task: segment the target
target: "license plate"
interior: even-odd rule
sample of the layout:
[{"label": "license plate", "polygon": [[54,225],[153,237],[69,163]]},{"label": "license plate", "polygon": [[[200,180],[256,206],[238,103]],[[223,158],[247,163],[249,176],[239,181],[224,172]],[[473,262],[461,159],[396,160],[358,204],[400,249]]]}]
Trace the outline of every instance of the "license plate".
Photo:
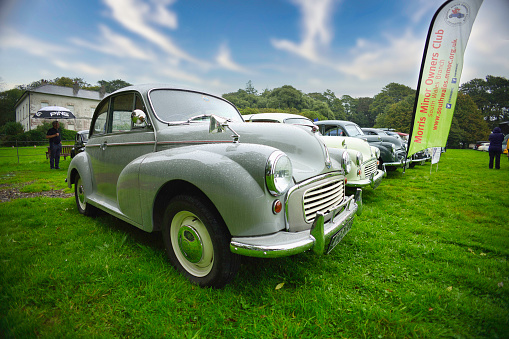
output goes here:
[{"label": "license plate", "polygon": [[353,222],[353,218],[348,221],[344,227],[335,234],[332,236],[327,252],[328,254],[335,247],[339,244],[344,237],[350,230],[352,226]]}]

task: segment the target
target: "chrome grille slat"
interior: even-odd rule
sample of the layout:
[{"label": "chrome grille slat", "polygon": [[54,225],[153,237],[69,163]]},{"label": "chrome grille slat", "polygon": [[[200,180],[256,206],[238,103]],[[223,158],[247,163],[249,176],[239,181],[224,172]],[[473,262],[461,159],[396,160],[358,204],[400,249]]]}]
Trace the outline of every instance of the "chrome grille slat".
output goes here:
[{"label": "chrome grille slat", "polygon": [[337,189],[341,184],[342,183],[338,182],[336,184],[324,187],[325,188],[313,190],[312,193],[308,193],[304,198],[304,204],[311,203],[316,200],[321,199],[322,199],[322,194],[334,189]]},{"label": "chrome grille slat", "polygon": [[305,192],[303,197],[304,213],[306,222],[310,223],[313,222],[318,211],[325,211],[341,203],[344,198],[344,180],[334,180],[313,188]]},{"label": "chrome grille slat", "polygon": [[305,214],[306,212],[306,217],[311,220],[314,220],[315,216],[316,218],[316,213],[320,211],[325,211],[329,208],[337,205],[343,200],[342,197],[336,197],[333,201],[329,202],[331,203],[326,205],[321,205],[317,207],[310,210],[306,209]]}]

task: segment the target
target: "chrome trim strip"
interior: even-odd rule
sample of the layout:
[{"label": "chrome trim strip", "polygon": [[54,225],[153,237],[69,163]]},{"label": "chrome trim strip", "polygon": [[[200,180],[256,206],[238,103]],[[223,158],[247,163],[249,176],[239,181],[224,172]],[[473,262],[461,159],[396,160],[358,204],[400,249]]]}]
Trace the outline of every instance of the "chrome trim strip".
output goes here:
[{"label": "chrome trim strip", "polygon": [[[151,141],[147,142],[134,142],[116,143],[106,143],[106,146],[110,147],[111,146],[119,146],[142,145],[151,145],[155,144],[155,141]],[[102,143],[100,144],[87,144],[86,147],[100,147],[104,144]]]},{"label": "chrome trim strip", "polygon": [[219,140],[189,140],[187,141],[162,141],[157,143],[157,145],[162,145],[181,144],[205,144],[214,143],[221,144],[226,143],[230,144],[233,142],[230,140],[223,141]]}]

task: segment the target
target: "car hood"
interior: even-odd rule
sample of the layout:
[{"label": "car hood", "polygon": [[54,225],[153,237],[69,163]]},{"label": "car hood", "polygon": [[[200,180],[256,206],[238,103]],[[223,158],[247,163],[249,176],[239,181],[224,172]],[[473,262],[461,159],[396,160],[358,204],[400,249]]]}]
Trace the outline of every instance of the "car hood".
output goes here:
[{"label": "car hood", "polygon": [[363,155],[364,159],[369,159],[374,157],[374,147],[370,145],[367,141],[359,138],[348,137],[334,136],[319,136],[324,142],[327,147],[334,148],[353,150],[361,152]]},{"label": "car hood", "polygon": [[[240,136],[238,142],[270,146],[284,152],[292,162],[294,179],[299,182],[323,173],[339,170],[339,159],[334,159],[331,167],[327,166],[328,149],[317,134],[312,132],[310,128],[304,128],[297,126],[283,124],[232,122],[228,125]],[[233,142],[232,132],[227,129],[221,133],[209,133],[209,123],[200,122],[180,125],[171,125],[157,132],[157,143],[169,142],[173,146],[183,146],[201,142],[206,143]]]}]

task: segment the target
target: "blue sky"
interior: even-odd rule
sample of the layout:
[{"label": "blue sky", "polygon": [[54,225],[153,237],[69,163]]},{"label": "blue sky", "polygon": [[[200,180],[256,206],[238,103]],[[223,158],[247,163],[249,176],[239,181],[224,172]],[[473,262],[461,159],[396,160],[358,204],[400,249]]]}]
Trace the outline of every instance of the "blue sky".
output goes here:
[{"label": "blue sky", "polygon": [[[98,81],[121,79],[131,83],[167,83],[221,94],[244,89],[249,80],[259,92],[289,84],[306,93],[332,90],[337,96],[350,95],[354,97],[373,96],[389,83],[395,82],[416,88],[419,70],[427,32],[431,18],[443,0],[237,0],[89,0],[85,1],[27,0],[0,0],[0,90],[42,79],[52,79],[62,76],[82,78],[94,86]],[[476,19],[466,51],[461,83],[490,75],[509,77],[509,0],[484,0]]]}]

